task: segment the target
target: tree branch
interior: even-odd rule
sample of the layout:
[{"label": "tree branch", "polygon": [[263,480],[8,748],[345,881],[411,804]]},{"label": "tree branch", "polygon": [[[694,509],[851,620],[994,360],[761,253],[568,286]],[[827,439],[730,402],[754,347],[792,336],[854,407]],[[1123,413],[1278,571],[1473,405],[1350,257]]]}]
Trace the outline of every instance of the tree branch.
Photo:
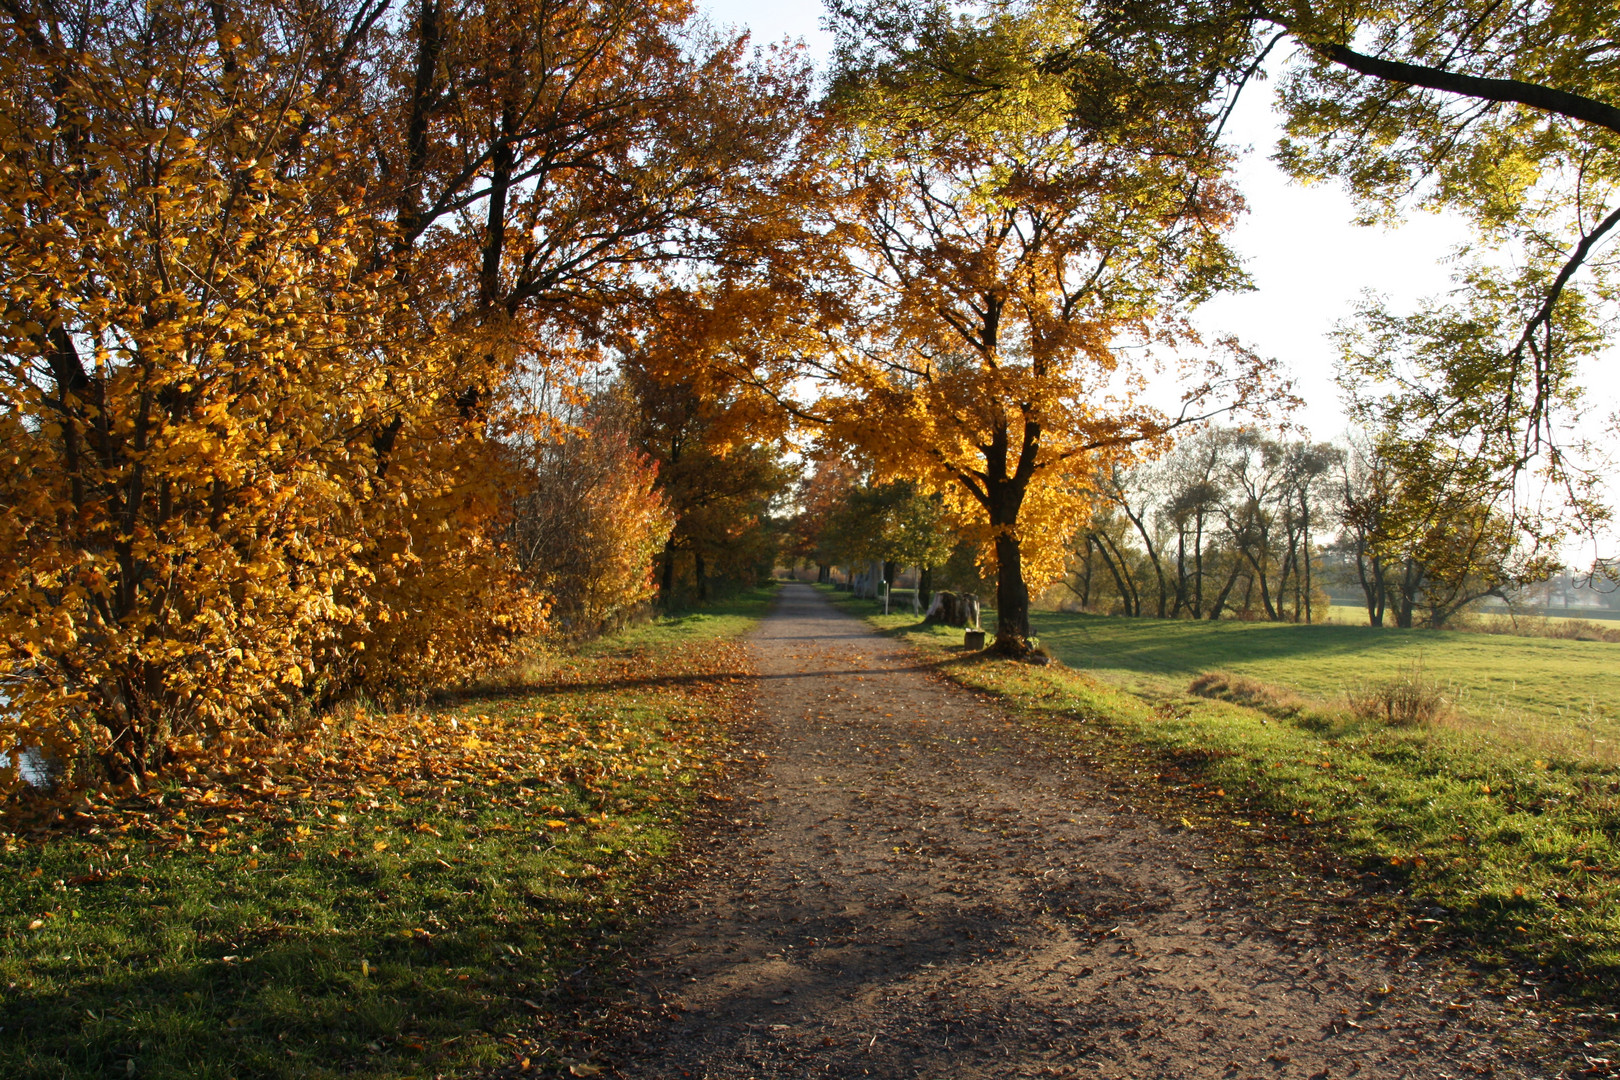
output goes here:
[{"label": "tree branch", "polygon": [[1481,77],[1359,53],[1342,44],[1312,46],[1313,50],[1329,61],[1374,78],[1439,90],[1488,101],[1518,104],[1592,124],[1620,133],[1620,109],[1590,97],[1520,80]]}]

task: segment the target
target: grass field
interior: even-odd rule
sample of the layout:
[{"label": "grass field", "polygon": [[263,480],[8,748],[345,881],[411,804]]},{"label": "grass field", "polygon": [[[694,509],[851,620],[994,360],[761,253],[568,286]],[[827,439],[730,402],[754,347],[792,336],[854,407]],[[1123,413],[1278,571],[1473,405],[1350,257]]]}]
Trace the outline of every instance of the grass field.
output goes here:
[{"label": "grass field", "polygon": [[1297,849],[1332,851],[1347,862],[1346,874],[1370,877],[1408,904],[1407,932],[1447,935],[1481,959],[1540,963],[1569,981],[1579,997],[1611,997],[1620,987],[1620,769],[1583,755],[1539,759],[1531,748],[1463,728],[1394,727],[1334,710],[1261,711],[1185,693],[1192,674],[1217,667],[1288,685],[1292,679],[1330,695],[1342,679],[1402,668],[1421,646],[1430,665],[1459,679],[1485,680],[1510,667],[1532,707],[1537,685],[1556,693],[1560,678],[1606,678],[1620,647],[1475,635],[1394,634],[1355,628],[1209,624],[1042,614],[1035,620],[1042,642],[1070,665],[1045,667],[962,652],[961,631],[922,624],[911,614],[882,616],[871,603],[838,597],[840,606],[924,650],[955,680],[996,695],[1111,769],[1121,790],[1133,790],[1183,826],[1278,847],[1281,870]]},{"label": "grass field", "polygon": [[[1594,608],[1576,609],[1564,614],[1546,614],[1524,613],[1512,616],[1500,609],[1493,608],[1482,610],[1472,615],[1475,620],[1505,625],[1505,632],[1516,624],[1522,627],[1532,627],[1538,624],[1556,624],[1572,622],[1594,623],[1602,628],[1613,629],[1615,623],[1620,622],[1620,611]],[[1317,620],[1354,625],[1367,626],[1368,622],[1366,610],[1361,604],[1344,600],[1335,600],[1324,617],[1320,609],[1316,613]]]},{"label": "grass field", "polygon": [[451,703],[416,714],[337,714],[290,752],[175,775],[137,799],[102,791],[0,818],[0,1077],[391,1078],[484,1074],[491,1068],[569,1072],[553,1034],[574,1024],[569,1003],[621,957],[618,950],[677,843],[677,824],[733,761],[726,725],[745,663],[732,639],[762,616],[770,593],[758,592],[724,607],[651,624],[569,656],[547,656]]},{"label": "grass field", "polygon": [[1444,631],[1383,629],[1335,623],[1306,626],[1292,624],[1176,621],[1037,612],[1032,621],[1041,645],[1071,668],[1090,671],[1125,688],[1157,697],[1180,694],[1199,673],[1216,670],[1243,675],[1295,692],[1331,708],[1344,704],[1347,688],[1397,678],[1419,667],[1453,703],[1460,724],[1540,753],[1612,762],[1620,759],[1620,644]]}]

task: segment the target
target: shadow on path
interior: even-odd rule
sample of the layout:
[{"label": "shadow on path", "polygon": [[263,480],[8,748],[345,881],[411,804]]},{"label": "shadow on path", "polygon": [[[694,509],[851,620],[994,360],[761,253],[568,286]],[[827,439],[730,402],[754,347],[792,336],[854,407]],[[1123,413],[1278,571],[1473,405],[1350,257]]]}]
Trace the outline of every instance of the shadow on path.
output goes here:
[{"label": "shadow on path", "polygon": [[1202,835],[1136,815],[1065,748],[1011,726],[981,696],[948,683],[899,645],[834,610],[808,586],[786,586],[779,606],[752,636],[766,770],[728,808],[729,832],[717,839],[703,872],[673,906],[648,953],[602,1055],[619,1076],[643,1078],[943,1077],[1376,1077],[1547,1074],[1509,1050],[1481,1011],[1460,1023],[1434,973],[1335,918],[1279,919],[1231,871],[1215,868],[1221,855]]}]

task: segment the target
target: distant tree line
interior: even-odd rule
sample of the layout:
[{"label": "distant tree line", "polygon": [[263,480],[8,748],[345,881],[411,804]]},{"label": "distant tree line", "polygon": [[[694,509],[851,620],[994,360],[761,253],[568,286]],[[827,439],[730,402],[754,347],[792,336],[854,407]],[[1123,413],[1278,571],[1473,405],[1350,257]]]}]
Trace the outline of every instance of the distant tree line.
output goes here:
[{"label": "distant tree line", "polygon": [[1476,481],[1468,459],[1432,448],[1422,454],[1390,435],[1350,445],[1294,440],[1246,429],[1210,428],[1183,440],[1162,459],[1101,472],[1092,480],[1097,509],[1078,537],[1064,587],[1084,609],[1163,618],[1236,618],[1302,622],[1324,619],[1330,592],[1359,598],[1371,625],[1443,627],[1472,604],[1490,595],[1507,600],[1514,590],[1552,574],[1559,567],[1548,546],[1528,537],[1498,505],[1497,490]]}]

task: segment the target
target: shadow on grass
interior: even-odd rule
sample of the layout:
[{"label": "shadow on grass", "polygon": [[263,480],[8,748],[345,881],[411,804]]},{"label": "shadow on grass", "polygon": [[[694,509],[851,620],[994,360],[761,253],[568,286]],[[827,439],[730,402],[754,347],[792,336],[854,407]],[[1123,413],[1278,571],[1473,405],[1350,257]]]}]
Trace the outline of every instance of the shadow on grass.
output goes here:
[{"label": "shadow on grass", "polygon": [[[29,968],[47,987],[12,982],[3,994],[4,1029],[0,1029],[0,1074],[14,1078],[107,1076],[266,1077],[408,1076],[445,1067],[486,1066],[512,1056],[497,1038],[533,1031],[589,988],[596,965],[609,957],[628,927],[620,913],[588,894],[497,882],[497,875],[537,871],[517,851],[464,863],[446,847],[455,863],[430,855],[390,874],[337,855],[314,854],[294,868],[277,859],[278,879],[258,885],[245,865],[230,871],[244,880],[237,890],[186,878],[209,869],[193,864],[153,869],[153,911],[102,910],[117,894],[74,899],[105,928],[97,938],[38,946]],[[186,892],[207,893],[213,903],[187,905]]]},{"label": "shadow on grass", "polygon": [[[1041,617],[1040,641],[1073,668],[1106,667],[1148,675],[1191,675],[1237,662],[1252,663],[1280,660],[1328,660],[1371,655],[1394,658],[1432,638],[1433,632],[1322,624],[1220,622],[1216,623],[1051,613]],[[1092,635],[1091,628],[1108,628],[1105,639]]]},{"label": "shadow on grass", "polygon": [[483,701],[502,701],[519,698],[542,698],[548,694],[563,694],[576,692],[686,689],[710,686],[750,685],[763,677],[743,669],[718,673],[629,676],[621,678],[548,683],[521,683],[508,686],[486,686],[444,691],[432,700],[443,707],[459,707]]}]

